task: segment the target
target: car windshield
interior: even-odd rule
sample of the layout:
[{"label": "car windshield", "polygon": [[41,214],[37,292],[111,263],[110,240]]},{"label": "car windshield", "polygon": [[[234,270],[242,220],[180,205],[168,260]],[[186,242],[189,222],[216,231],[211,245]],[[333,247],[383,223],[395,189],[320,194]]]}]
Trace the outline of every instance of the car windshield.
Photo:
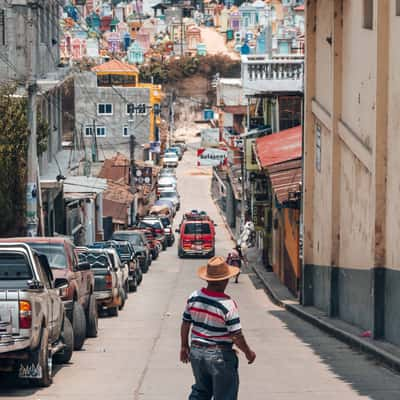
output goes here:
[{"label": "car windshield", "polygon": [[119,244],[115,247],[117,247],[117,251],[120,256],[121,257],[123,258],[130,257],[131,254],[129,246],[126,244]]},{"label": "car windshield", "polygon": [[185,226],[184,233],[187,234],[209,234],[211,233],[210,226],[209,224],[203,223],[193,223],[189,224],[186,224]]},{"label": "car windshield", "polygon": [[167,217],[160,217],[160,220],[164,228],[169,226],[170,225],[171,225],[170,219]]},{"label": "car windshield", "polygon": [[64,246],[62,244],[38,243],[27,243],[38,252],[47,256],[51,268],[60,269],[67,269],[67,263]]},{"label": "car windshield", "polygon": [[176,158],[176,154],[173,152],[168,152],[170,153],[165,153],[164,157],[167,158]]},{"label": "car windshield", "polygon": [[130,234],[120,233],[114,234],[116,233],[113,234],[113,239],[120,240],[127,240],[133,244],[134,245],[139,246],[143,243],[142,242],[140,235],[134,234],[128,233]]},{"label": "car windshield", "polygon": [[25,255],[16,253],[2,253],[0,256],[0,280],[21,280],[25,281],[33,278],[31,268]]},{"label": "car windshield", "polygon": [[152,227],[156,229],[162,229],[161,223],[157,220],[146,219],[142,221],[144,224]]},{"label": "car windshield", "polygon": [[168,191],[164,191],[166,192],[161,192],[160,194],[160,198],[172,198],[176,197],[176,192]]},{"label": "car windshield", "polygon": [[106,255],[101,253],[95,252],[86,252],[84,253],[79,253],[78,255],[80,263],[81,262],[87,262],[94,268],[106,268],[110,266],[109,259]]}]

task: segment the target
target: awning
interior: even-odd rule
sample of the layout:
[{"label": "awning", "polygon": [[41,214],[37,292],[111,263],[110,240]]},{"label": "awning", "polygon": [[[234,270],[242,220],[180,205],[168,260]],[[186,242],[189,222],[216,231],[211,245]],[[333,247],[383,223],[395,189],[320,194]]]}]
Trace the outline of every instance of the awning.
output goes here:
[{"label": "awning", "polygon": [[107,188],[107,180],[102,178],[81,176],[72,176],[67,178],[64,182],[64,193],[67,195],[64,197],[68,197],[67,194],[72,193],[100,193],[104,192]]},{"label": "awning", "polygon": [[292,160],[298,159],[302,157],[302,127],[300,124],[299,126],[256,139],[256,151],[260,166],[264,168],[277,164]]},{"label": "awning", "polygon": [[282,204],[292,201],[298,200],[301,191],[302,177],[302,159],[298,159],[285,162],[268,167],[267,169],[270,179],[273,191],[279,203]]}]

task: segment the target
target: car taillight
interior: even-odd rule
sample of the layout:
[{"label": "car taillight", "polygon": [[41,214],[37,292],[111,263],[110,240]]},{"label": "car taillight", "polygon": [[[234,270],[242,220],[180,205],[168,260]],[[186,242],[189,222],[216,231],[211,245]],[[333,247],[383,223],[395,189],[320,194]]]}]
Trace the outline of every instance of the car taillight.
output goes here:
[{"label": "car taillight", "polygon": [[70,288],[69,286],[65,288],[60,290],[60,297],[63,299],[68,299],[70,296]]},{"label": "car taillight", "polygon": [[134,271],[135,269],[135,264],[132,260],[129,264],[129,269],[130,271]]},{"label": "car taillight", "polygon": [[31,304],[29,301],[21,300],[19,303],[19,325],[20,329],[30,329],[32,324],[32,309]]},{"label": "car taillight", "polygon": [[105,275],[106,288],[108,289],[112,289],[112,275],[110,274],[106,274],[108,275]]},{"label": "car taillight", "polygon": [[191,245],[192,241],[190,240],[183,240],[183,244],[184,246],[187,245]]}]

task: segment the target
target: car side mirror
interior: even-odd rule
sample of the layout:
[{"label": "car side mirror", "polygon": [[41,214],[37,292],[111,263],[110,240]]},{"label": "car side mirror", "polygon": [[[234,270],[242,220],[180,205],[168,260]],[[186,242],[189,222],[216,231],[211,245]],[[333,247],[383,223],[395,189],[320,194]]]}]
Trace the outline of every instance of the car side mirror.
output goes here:
[{"label": "car side mirror", "polygon": [[219,225],[215,223],[214,222],[214,227],[217,227]]},{"label": "car side mirror", "polygon": [[89,262],[82,262],[78,264],[78,271],[83,271],[90,270],[91,268],[91,266]]},{"label": "car side mirror", "polygon": [[179,229],[175,229],[175,232],[178,233],[181,231]]},{"label": "car side mirror", "polygon": [[67,279],[63,278],[56,278],[54,283],[54,287],[57,289],[66,289],[69,285],[69,283]]}]

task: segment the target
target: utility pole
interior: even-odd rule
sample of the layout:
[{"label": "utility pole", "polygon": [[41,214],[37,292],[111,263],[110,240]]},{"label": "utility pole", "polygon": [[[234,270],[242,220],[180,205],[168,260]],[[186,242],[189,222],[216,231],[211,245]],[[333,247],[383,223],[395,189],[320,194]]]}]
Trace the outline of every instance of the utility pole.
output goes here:
[{"label": "utility pole", "polygon": [[93,132],[92,137],[92,160],[93,162],[97,162],[98,161],[97,142],[96,122],[96,121],[97,120],[93,119],[93,123],[92,128]]},{"label": "utility pole", "polygon": [[170,95],[170,100],[169,104],[170,110],[169,109],[170,122],[170,126],[168,140],[168,146],[171,147],[172,143],[172,139],[174,128],[174,117],[175,119],[174,112],[174,93],[173,91]]},{"label": "utility pole", "polygon": [[38,3],[34,0],[28,1],[28,47],[27,52],[28,60],[27,64],[29,69],[28,73],[27,88],[28,97],[27,106],[27,113],[29,137],[28,142],[27,175],[26,200],[26,230],[27,236],[37,236],[38,232],[38,215],[37,211],[38,203],[38,168],[37,145],[37,87],[36,80],[37,76],[36,71],[37,64],[38,34],[37,28],[38,24],[37,17]]},{"label": "utility pole", "polygon": [[184,52],[183,47],[183,36],[184,38],[183,31],[183,8],[181,8],[180,21],[180,41],[181,57],[182,57]]},{"label": "utility pole", "polygon": [[[130,180],[131,192],[134,193],[136,192],[136,185],[135,181],[136,175],[135,154],[135,137],[131,131],[130,139],[129,143],[130,147]],[[130,211],[131,216],[130,214],[131,225],[133,225],[136,220],[136,211],[134,208],[133,204],[131,204]]]}]

